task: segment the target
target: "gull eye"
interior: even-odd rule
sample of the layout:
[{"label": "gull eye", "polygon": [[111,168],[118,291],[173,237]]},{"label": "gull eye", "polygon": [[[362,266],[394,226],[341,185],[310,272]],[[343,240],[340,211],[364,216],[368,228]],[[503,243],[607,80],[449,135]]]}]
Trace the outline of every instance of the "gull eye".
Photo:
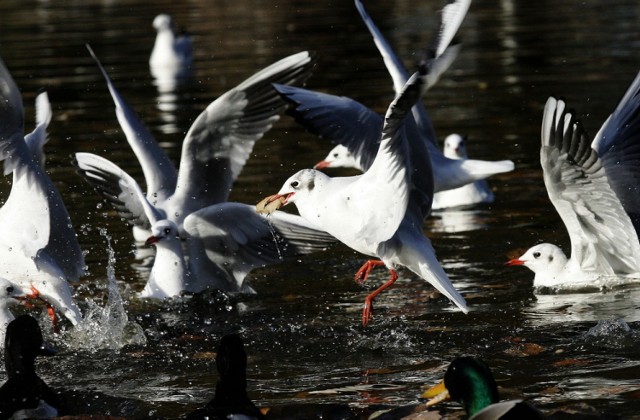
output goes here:
[{"label": "gull eye", "polygon": [[533,254],[534,258],[539,258],[541,255],[541,253],[539,252],[534,252]]},{"label": "gull eye", "polygon": [[291,182],[290,186],[293,188],[298,188],[299,184],[299,181],[294,181],[292,182]]},{"label": "gull eye", "polygon": [[7,293],[9,293],[10,294],[14,292],[14,287],[12,286],[8,286],[6,289]]},{"label": "gull eye", "polygon": [[338,153],[334,153],[333,156],[334,158],[338,158],[339,156],[339,154]]},{"label": "gull eye", "polygon": [[171,229],[169,228],[165,228],[164,231],[165,234],[168,235],[171,233]]}]

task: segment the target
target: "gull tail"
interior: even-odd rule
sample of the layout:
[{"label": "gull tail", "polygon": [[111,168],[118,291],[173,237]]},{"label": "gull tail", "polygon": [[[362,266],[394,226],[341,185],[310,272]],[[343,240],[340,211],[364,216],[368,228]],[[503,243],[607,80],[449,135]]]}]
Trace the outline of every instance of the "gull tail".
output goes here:
[{"label": "gull tail", "polygon": [[[453,285],[441,266],[436,257],[435,251],[431,244],[430,240],[426,237],[417,229],[405,229],[402,224],[396,233],[396,237],[402,244],[400,251],[390,261],[397,262],[401,265],[409,269],[432,285],[440,292],[447,297],[460,309],[465,313],[469,313],[469,309],[465,300]],[[382,257],[384,250],[378,254]],[[382,258],[384,262],[387,259]]]},{"label": "gull tail", "polygon": [[512,171],[514,168],[514,164],[512,160],[492,161],[477,160],[471,159],[468,159],[461,161],[461,167],[470,177],[472,181],[483,179],[493,175]]}]

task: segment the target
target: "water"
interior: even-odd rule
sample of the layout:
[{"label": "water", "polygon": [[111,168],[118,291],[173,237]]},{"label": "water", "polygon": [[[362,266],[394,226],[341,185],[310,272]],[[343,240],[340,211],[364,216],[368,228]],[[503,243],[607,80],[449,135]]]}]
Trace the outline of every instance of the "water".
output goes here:
[{"label": "water", "polygon": [[[314,415],[324,410],[318,404],[366,412],[367,406],[415,404],[423,386],[440,379],[450,359],[465,353],[484,357],[507,395],[525,396],[547,412],[579,400],[602,411],[631,417],[639,411],[640,287],[587,294],[537,295],[531,289],[533,275],[527,269],[503,267],[505,261],[538,242],[549,241],[568,248],[568,237],[544,190],[539,162],[539,134],[542,108],[549,95],[561,95],[582,115],[587,130],[594,135],[638,71],[640,5],[636,1],[474,2],[459,35],[465,44],[458,60],[424,102],[441,136],[454,131],[469,135],[468,150],[472,158],[515,160],[517,171],[490,179],[497,201],[489,207],[433,215],[424,225],[447,272],[473,308],[468,315],[461,314],[423,282],[402,270],[399,282],[376,300],[374,319],[365,330],[359,325],[364,296],[387,278],[385,270],[375,270],[365,286],[356,285],[352,276],[365,259],[343,247],[251,273],[249,280],[258,295],[233,297],[212,293],[169,303],[140,302],[133,292],[141,290],[148,272],[136,257],[129,229],[75,172],[70,155],[81,150],[105,155],[139,179],[141,174],[116,121],[108,91],[84,44],[89,41],[123,94],[172,157],[178,158],[181,139],[195,117],[210,101],[257,70],[303,48],[318,52],[318,66],[307,87],[354,98],[381,112],[391,99],[391,84],[370,37],[351,2],[248,1],[220,2],[61,1],[9,1],[0,2],[0,53],[23,93],[28,128],[33,122],[33,100],[39,88],[47,87],[54,109],[47,168],[66,201],[87,258],[89,273],[75,288],[83,313],[111,307],[109,281],[117,281],[127,322],[104,333],[123,332],[86,348],[73,342],[70,328],[60,337],[44,332],[62,348],[57,356],[38,363],[46,381],[72,398],[75,413],[102,413],[135,417],[178,417],[210,400],[216,379],[213,357],[219,338],[227,332],[241,332],[248,349],[250,394],[259,406]],[[258,144],[233,190],[231,200],[253,203],[276,191],[289,175],[320,160],[330,147],[302,130],[286,116]],[[173,93],[159,92],[150,76],[147,62],[154,36],[150,21],[160,12],[170,13],[195,36],[195,81]],[[436,26],[436,12],[442,3],[397,0],[367,4],[371,15],[409,66]],[[119,340],[131,332],[141,342],[123,345]],[[115,256],[112,260],[103,230],[107,232]],[[9,177],[2,181],[3,197],[9,189]]]}]

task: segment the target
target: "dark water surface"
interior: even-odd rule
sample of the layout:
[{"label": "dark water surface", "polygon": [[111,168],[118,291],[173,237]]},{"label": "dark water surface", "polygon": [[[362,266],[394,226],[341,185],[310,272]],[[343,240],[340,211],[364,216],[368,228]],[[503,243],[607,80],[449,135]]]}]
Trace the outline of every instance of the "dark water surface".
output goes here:
[{"label": "dark water surface", "polygon": [[[235,330],[243,335],[249,356],[249,390],[259,406],[312,414],[323,411],[312,404],[339,404],[356,412],[375,405],[398,406],[417,402],[423,385],[439,381],[449,361],[461,354],[479,355],[491,365],[500,386],[550,411],[574,402],[584,402],[601,411],[629,418],[640,412],[640,288],[634,287],[602,293],[538,296],[532,291],[532,272],[502,266],[506,260],[538,242],[549,241],[568,249],[568,236],[545,193],[539,162],[539,133],[543,105],[549,95],[562,95],[583,117],[588,131],[594,135],[640,69],[640,5],[636,0],[588,1],[474,1],[459,34],[464,43],[460,57],[424,102],[440,135],[458,132],[469,136],[468,151],[473,158],[515,160],[516,171],[490,179],[497,201],[489,207],[433,215],[424,225],[446,270],[473,310],[465,316],[423,281],[404,271],[396,286],[377,299],[374,321],[364,330],[360,325],[361,303],[368,290],[386,279],[385,270],[376,271],[365,287],[354,284],[353,275],[365,258],[343,247],[249,274],[256,296],[227,297],[211,294],[163,304],[139,301],[132,292],[142,290],[147,272],[136,268],[130,231],[73,170],[71,155],[79,150],[103,154],[140,179],[140,170],[119,127],[106,86],[83,45],[89,41],[121,91],[172,157],[179,156],[181,139],[196,116],[212,100],[259,69],[303,48],[318,52],[318,66],[307,87],[354,98],[381,112],[392,98],[391,82],[371,38],[350,1],[67,1],[6,1],[0,2],[0,54],[23,92],[29,128],[33,122],[33,97],[42,86],[48,90],[54,109],[48,153],[48,171],[63,195],[87,255],[88,274],[75,288],[84,313],[92,313],[104,328],[95,334],[68,331],[55,339],[62,352],[38,364],[44,378],[57,389],[75,395],[78,413],[103,413],[133,417],[177,417],[203,404],[211,397],[216,379],[213,357],[219,338]],[[252,203],[277,191],[288,176],[319,161],[330,147],[284,117],[258,144],[233,190],[232,200]],[[195,82],[171,94],[158,95],[147,64],[155,34],[150,23],[158,13],[169,13],[193,34],[195,49]],[[367,1],[369,12],[409,67],[436,26],[440,1]],[[123,295],[123,311],[108,293],[110,267]],[[3,197],[8,193],[10,178],[2,179]],[[459,406],[450,404],[442,412],[459,413]]]}]

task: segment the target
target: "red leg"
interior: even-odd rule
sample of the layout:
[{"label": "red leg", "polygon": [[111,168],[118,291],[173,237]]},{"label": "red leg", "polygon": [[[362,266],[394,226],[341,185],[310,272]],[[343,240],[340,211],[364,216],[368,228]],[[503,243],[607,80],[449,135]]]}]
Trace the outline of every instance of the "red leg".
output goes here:
[{"label": "red leg", "polygon": [[355,281],[359,284],[364,283],[367,279],[371,271],[376,267],[380,266],[385,264],[380,260],[369,260],[362,265],[355,275]]},{"label": "red leg", "polygon": [[26,295],[27,298],[35,300],[39,300],[43,302],[46,306],[48,314],[52,321],[54,333],[58,334],[60,332],[57,316],[54,309],[50,304],[40,297],[40,292],[34,285],[30,285],[31,294]]},{"label": "red leg", "polygon": [[365,303],[362,316],[362,324],[364,328],[367,325],[372,316],[373,304],[373,300],[383,291],[391,286],[397,280],[398,276],[395,270],[391,269],[390,272],[391,276],[388,281],[381,286],[373,292],[368,295],[365,299]]},{"label": "red leg", "polygon": [[45,302],[47,308],[47,312],[52,321],[53,326],[53,330],[55,334],[59,334],[60,333],[60,329],[58,324],[58,320],[54,309],[50,304]]}]

